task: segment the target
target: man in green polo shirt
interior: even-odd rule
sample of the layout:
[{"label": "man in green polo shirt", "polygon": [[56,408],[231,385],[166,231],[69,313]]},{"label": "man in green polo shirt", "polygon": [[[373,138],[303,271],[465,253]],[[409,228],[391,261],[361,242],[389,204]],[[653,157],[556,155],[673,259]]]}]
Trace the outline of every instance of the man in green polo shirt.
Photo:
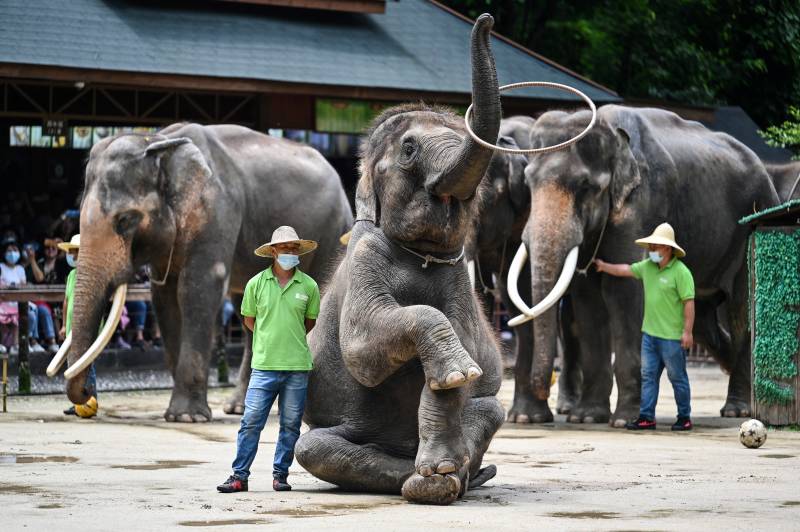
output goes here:
[{"label": "man in green polo shirt", "polygon": [[308,373],[312,368],[312,357],[305,336],[313,328],[320,309],[320,297],[317,282],[298,269],[299,256],[312,251],[318,246],[316,242],[300,239],[292,227],[282,226],[273,232],[271,241],[255,250],[256,255],[274,258],[273,265],[252,278],[246,285],[241,310],[245,326],[253,332],[251,374],[245,400],[245,407],[237,440],[237,455],[232,465],[233,473],[217,490],[226,493],[247,491],[250,468],[256,455],[260,436],[275,398],[279,397],[280,430],[275,452],[273,468],[273,490],[286,492],[292,488],[287,482],[288,471],[294,457],[294,447],[299,436],[306,395]]},{"label": "man in green polo shirt", "polygon": [[686,352],[693,344],[694,302],[695,292],[692,274],[679,258],[685,256],[685,252],[675,241],[673,228],[668,223],[661,223],[650,236],[636,240],[636,244],[648,249],[649,258],[631,265],[623,264],[609,264],[599,259],[595,261],[597,270],[621,277],[633,277],[643,282],[645,303],[641,355],[641,400],[639,418],[625,426],[631,430],[652,430],[656,429],[655,410],[658,397],[660,377],[665,367],[673,388],[678,410],[678,419],[671,429],[677,431],[691,430],[690,386],[686,369]]}]

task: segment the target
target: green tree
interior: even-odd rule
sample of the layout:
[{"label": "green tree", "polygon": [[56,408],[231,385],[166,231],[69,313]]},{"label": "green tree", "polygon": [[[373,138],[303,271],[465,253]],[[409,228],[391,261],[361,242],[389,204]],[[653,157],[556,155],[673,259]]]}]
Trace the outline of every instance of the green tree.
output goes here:
[{"label": "green tree", "polygon": [[788,111],[790,119],[785,121],[781,124],[768,127],[765,131],[759,131],[759,133],[767,142],[771,146],[790,149],[794,154],[794,159],[800,159],[800,108],[791,106]]},{"label": "green tree", "polygon": [[496,31],[549,58],[616,91],[625,98],[656,99],[695,105],[740,105],[763,127],[787,119],[786,109],[791,105],[800,106],[800,3],[796,0],[755,0],[751,2],[736,0],[541,0],[445,0],[446,4],[470,17],[489,11],[496,17]]}]

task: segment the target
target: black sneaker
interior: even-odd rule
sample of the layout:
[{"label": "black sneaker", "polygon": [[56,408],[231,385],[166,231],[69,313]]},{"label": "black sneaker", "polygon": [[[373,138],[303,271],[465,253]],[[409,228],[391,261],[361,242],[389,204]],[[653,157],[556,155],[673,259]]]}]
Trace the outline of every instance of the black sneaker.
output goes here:
[{"label": "black sneaker", "polygon": [[626,429],[631,430],[656,430],[656,421],[645,418],[640,416],[639,418],[634,421],[630,422],[626,424]]},{"label": "black sneaker", "polygon": [[243,480],[238,477],[232,474],[222,485],[217,486],[217,490],[222,493],[244,492],[248,491],[248,480]]},{"label": "black sneaker", "polygon": [[68,408],[64,410],[63,409],[63,414],[66,415],[72,415],[76,416],[77,415],[74,404]]},{"label": "black sneaker", "polygon": [[283,477],[275,477],[273,480],[273,491],[291,491],[292,487],[288,484],[287,479],[284,475]]},{"label": "black sneaker", "polygon": [[672,425],[671,430],[674,431],[687,431],[692,430],[693,426],[692,422],[690,418],[686,418],[678,417],[676,423]]}]

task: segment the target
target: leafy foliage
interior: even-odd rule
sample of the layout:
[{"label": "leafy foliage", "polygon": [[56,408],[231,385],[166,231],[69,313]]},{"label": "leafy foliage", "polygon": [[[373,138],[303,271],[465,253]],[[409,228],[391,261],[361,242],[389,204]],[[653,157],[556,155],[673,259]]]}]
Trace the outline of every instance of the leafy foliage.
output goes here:
[{"label": "leafy foliage", "polygon": [[496,31],[545,56],[581,74],[614,90],[626,98],[658,99],[697,105],[740,105],[763,127],[786,119],[786,111],[790,105],[800,106],[800,3],[795,0],[758,0],[751,2],[736,0],[512,0],[444,0],[445,4],[472,18],[485,11],[495,15]]},{"label": "leafy foliage", "polygon": [[790,119],[779,125],[769,127],[764,131],[759,131],[759,134],[766,139],[767,143],[772,146],[791,149],[794,153],[794,159],[800,159],[800,108],[791,106],[788,112]]}]

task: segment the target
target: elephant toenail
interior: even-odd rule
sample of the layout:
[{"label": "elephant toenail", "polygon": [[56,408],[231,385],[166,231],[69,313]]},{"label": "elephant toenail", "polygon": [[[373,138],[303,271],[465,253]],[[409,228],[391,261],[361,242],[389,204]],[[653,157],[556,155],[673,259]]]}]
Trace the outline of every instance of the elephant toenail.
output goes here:
[{"label": "elephant toenail", "polygon": [[446,376],[445,382],[446,386],[450,387],[457,386],[457,385],[465,382],[465,376],[460,372],[452,372]]},{"label": "elephant toenail", "polygon": [[524,414],[519,414],[518,416],[517,414],[516,422],[519,423],[530,423],[530,419],[528,415]]},{"label": "elephant toenail", "polygon": [[438,383],[438,382],[432,379],[430,382],[430,388],[433,390],[440,390],[441,388]]},{"label": "elephant toenail", "polygon": [[456,465],[451,461],[442,461],[438,466],[436,472],[440,474],[444,474],[449,473],[456,471]]},{"label": "elephant toenail", "polygon": [[428,477],[432,475],[433,474],[433,470],[429,465],[424,465],[419,468],[419,474],[423,476],[424,477]]},{"label": "elephant toenail", "polygon": [[475,367],[471,367],[468,369],[467,376],[467,380],[471,381],[475,379],[476,379],[482,375],[482,371],[479,368]]}]

